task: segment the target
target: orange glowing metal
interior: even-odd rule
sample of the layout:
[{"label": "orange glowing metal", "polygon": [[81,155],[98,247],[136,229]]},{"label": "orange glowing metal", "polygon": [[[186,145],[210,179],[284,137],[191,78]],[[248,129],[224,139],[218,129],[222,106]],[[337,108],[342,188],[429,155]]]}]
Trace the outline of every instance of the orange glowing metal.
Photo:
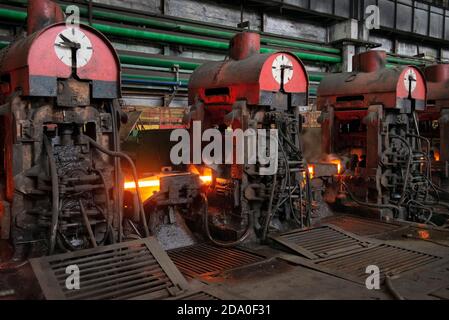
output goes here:
[{"label": "orange glowing metal", "polygon": [[429,233],[427,230],[418,230],[418,234],[420,239],[428,239],[430,238],[430,234]]},{"label": "orange glowing metal", "polygon": [[341,162],[339,159],[330,160],[332,161],[330,162],[336,165],[337,165],[337,173],[340,174],[341,172]]},{"label": "orange glowing metal", "polygon": [[212,181],[212,176],[208,176],[202,175],[204,176],[200,176],[200,178],[203,184],[210,184]]},{"label": "orange glowing metal", "polygon": [[314,167],[313,165],[309,165],[308,167],[308,171],[310,178],[313,178],[314,174]]},{"label": "orange glowing metal", "polygon": [[440,156],[439,151],[435,150],[434,151],[434,157],[435,161],[440,161]]},{"label": "orange glowing metal", "polygon": [[[152,188],[156,190],[154,191],[159,191],[160,183],[159,178],[150,177],[148,178],[139,179],[138,184],[139,188]],[[203,175],[199,177],[203,184],[210,184],[212,181],[212,175]],[[126,181],[124,184],[124,189],[128,190],[131,189],[135,189],[135,182],[133,181]]]},{"label": "orange glowing metal", "polygon": [[[159,187],[160,185],[160,183],[158,179],[151,178],[151,179],[146,178],[144,179],[140,179],[138,182],[139,189],[140,188],[155,187]],[[124,187],[126,189],[135,189],[135,182],[133,181],[127,181],[129,182],[125,182]]]}]

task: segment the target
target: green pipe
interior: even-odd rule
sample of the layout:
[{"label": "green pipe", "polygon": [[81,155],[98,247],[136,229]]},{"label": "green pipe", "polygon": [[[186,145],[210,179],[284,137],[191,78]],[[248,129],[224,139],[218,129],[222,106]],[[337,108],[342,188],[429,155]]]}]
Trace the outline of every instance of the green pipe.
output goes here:
[{"label": "green pipe", "polygon": [[[341,62],[341,57],[337,56],[330,56],[317,54],[313,53],[299,52],[292,52],[299,58],[305,60],[313,61],[317,61],[331,63],[337,63]],[[260,52],[263,53],[274,53],[278,51],[278,50],[266,48],[261,48]]]},{"label": "green pipe", "polygon": [[[93,16],[96,18],[121,22],[127,22],[146,26],[178,31],[208,36],[225,38],[228,39],[232,38],[235,34],[234,32],[230,32],[211,29],[167,22],[158,21],[147,18],[128,16],[110,12],[102,11],[97,9],[93,11]],[[340,50],[338,49],[312,44],[289,41],[278,40],[265,37],[261,37],[261,42],[267,44],[299,48],[314,51],[330,53],[336,54],[340,54]],[[87,10],[83,10],[85,14],[87,15]]]},{"label": "green pipe", "polygon": [[202,64],[198,63],[173,60],[169,60],[157,58],[150,57],[136,56],[124,54],[120,54],[119,56],[121,63],[125,64],[140,65],[150,66],[163,67],[171,68],[175,65],[179,65],[181,69],[193,70]]},{"label": "green pipe", "polygon": [[[173,43],[184,45],[188,45],[201,47],[218,50],[227,50],[230,44],[223,42],[194,38],[167,34],[143,30],[139,30],[120,27],[96,23],[95,22],[92,26],[103,33],[128,38],[132,38]],[[305,60],[318,61],[330,63],[337,63],[341,61],[340,56],[325,56],[317,54],[307,53],[299,52],[301,53],[295,53],[298,57]],[[18,11],[6,9],[0,9],[0,17],[4,16],[25,19],[27,13]],[[265,48],[261,48],[261,53],[269,53],[276,52],[277,50]],[[20,13],[19,15],[14,15],[14,11]]]},{"label": "green pipe", "polygon": [[[165,77],[153,76],[149,76],[134,74],[122,74],[122,78],[127,79],[134,79],[160,81],[169,81],[173,82],[177,81],[176,78],[172,77]],[[179,79],[178,81],[185,85],[187,85],[189,81],[188,79]]]},{"label": "green pipe", "polygon": [[[93,11],[93,17],[95,18],[121,22],[126,22],[149,27],[153,27],[171,30],[175,30],[183,32],[196,34],[215,37],[219,37],[228,39],[232,38],[236,33],[232,32],[222,31],[213,29],[180,24],[169,22],[159,21],[149,18],[132,16],[95,9]],[[340,50],[335,48],[326,47],[319,45],[307,43],[303,43],[290,41],[286,41],[264,37],[261,38],[262,43],[283,46],[292,47],[309,50],[329,53],[340,54]],[[86,17],[89,11],[85,8],[81,8],[80,13]],[[62,5],[64,8],[66,5]]]},{"label": "green pipe", "polygon": [[387,58],[387,62],[390,62],[395,64],[408,65],[421,65],[425,64],[425,62],[411,59],[402,58],[398,57],[388,56]]},{"label": "green pipe", "polygon": [[221,50],[225,50],[229,47],[228,43],[209,40],[193,38],[168,34],[154,32],[143,30],[132,29],[120,27],[101,24],[97,23],[93,23],[92,26],[98,30],[106,34],[118,36],[128,38],[143,39],[147,40],[173,43],[183,45],[190,45],[207,48]]},{"label": "green pipe", "polygon": [[318,74],[309,73],[309,75],[308,73],[309,81],[313,81],[320,82],[325,76],[326,75]]},{"label": "green pipe", "polygon": [[[235,32],[231,32],[199,27],[171,22],[166,22],[144,17],[138,17],[112,12],[94,9],[92,13],[94,18],[122,22],[126,22],[149,27],[153,27],[190,33],[208,36],[219,37],[229,39],[235,35]],[[290,47],[326,53],[340,54],[340,50],[335,48],[327,47],[316,44],[287,41],[265,37],[260,37],[263,44],[274,45]],[[88,8],[80,8],[80,12],[82,16],[88,16]],[[69,5],[61,4],[61,7],[64,9]],[[22,1],[21,3],[26,3],[26,1]]]},{"label": "green pipe", "polygon": [[[226,50],[229,48],[229,43],[194,38],[160,33],[143,30],[132,29],[95,23],[92,26],[103,33],[128,38],[133,38],[164,42],[176,43],[176,44],[197,46],[211,49]],[[311,53],[297,52],[298,53],[293,53],[301,59],[331,63],[336,63],[341,62],[341,58],[338,56],[330,56]],[[275,49],[261,48],[260,53],[269,53],[278,52]]]},{"label": "green pipe", "polygon": [[0,42],[0,49],[1,49],[9,45],[9,42],[1,41]]},{"label": "green pipe", "polygon": [[341,52],[339,49],[327,47],[306,43],[301,43],[297,42],[274,39],[263,37],[261,37],[261,42],[265,44],[272,45],[282,46],[287,47],[292,47],[297,48],[314,51],[329,53],[336,54],[340,54]]},{"label": "green pipe", "polygon": [[0,8],[0,17],[5,19],[17,21],[25,21],[27,16],[27,12],[25,11],[14,10],[5,8]]}]

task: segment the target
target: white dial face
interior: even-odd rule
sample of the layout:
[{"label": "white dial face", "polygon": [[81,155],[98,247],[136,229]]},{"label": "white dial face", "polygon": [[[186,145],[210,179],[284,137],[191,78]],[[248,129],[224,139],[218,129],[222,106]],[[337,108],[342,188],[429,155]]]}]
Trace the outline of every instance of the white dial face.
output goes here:
[{"label": "white dial face", "polygon": [[417,84],[417,77],[416,73],[413,69],[409,69],[405,72],[404,79],[404,84],[408,92],[409,90],[411,94],[416,88]]},{"label": "white dial face", "polygon": [[76,27],[72,28],[68,28],[63,31],[57,35],[56,39],[54,44],[55,52],[59,59],[65,64],[72,67],[72,47],[77,48],[76,53],[76,67],[82,67],[86,65],[90,60],[92,56],[93,52],[93,48],[90,40],[79,28]]},{"label": "white dial face", "polygon": [[[279,84],[283,83],[284,85],[286,84],[292,79],[293,75],[293,64],[289,58],[285,55],[283,54],[279,54],[274,60],[272,66],[272,73],[274,78]],[[283,75],[283,79],[281,79],[282,77],[282,73]]]}]

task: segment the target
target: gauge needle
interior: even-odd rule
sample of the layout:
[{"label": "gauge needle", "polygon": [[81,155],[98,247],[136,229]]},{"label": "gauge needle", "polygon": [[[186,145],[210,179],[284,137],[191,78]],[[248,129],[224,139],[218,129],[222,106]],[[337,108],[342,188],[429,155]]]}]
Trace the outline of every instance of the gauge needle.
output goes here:
[{"label": "gauge needle", "polygon": [[62,34],[60,34],[60,38],[64,41],[62,44],[72,48],[76,48],[78,49],[80,48],[80,44],[78,43],[76,43],[72,41],[66,37]]}]

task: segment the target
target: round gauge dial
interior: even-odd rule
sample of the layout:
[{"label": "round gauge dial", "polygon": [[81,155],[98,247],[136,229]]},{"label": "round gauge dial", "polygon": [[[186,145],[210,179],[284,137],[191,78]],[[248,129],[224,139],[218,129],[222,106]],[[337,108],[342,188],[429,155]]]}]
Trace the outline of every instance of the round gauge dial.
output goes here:
[{"label": "round gauge dial", "polygon": [[408,92],[409,91],[411,93],[416,89],[417,83],[417,76],[415,70],[411,69],[407,69],[404,75],[404,84]]},{"label": "round gauge dial", "polygon": [[[284,85],[288,83],[293,77],[293,64],[291,60],[284,54],[279,54],[274,60],[272,64],[272,74],[274,78],[279,84],[283,83]],[[283,74],[283,78],[282,80],[282,76]]]},{"label": "round gauge dial", "polygon": [[72,52],[73,48],[76,48],[76,67],[82,67],[86,65],[90,60],[92,56],[93,52],[93,48],[90,39],[78,28],[68,28],[63,31],[57,35],[54,44],[55,52],[59,59],[65,64],[72,67]]}]

